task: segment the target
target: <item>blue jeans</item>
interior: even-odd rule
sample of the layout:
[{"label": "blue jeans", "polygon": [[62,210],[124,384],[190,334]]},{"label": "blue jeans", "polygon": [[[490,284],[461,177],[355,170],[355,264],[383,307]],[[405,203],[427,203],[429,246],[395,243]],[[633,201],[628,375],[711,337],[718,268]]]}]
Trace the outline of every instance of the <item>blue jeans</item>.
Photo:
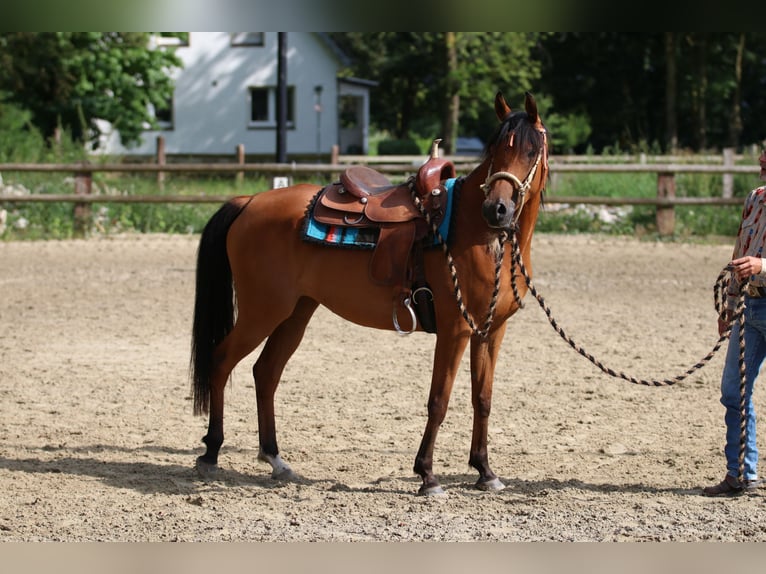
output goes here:
[{"label": "blue jeans", "polygon": [[[758,450],[756,443],[756,416],[752,399],[753,388],[766,354],[766,298],[745,298],[745,323],[744,327],[745,353],[744,359],[746,376],[745,397],[746,440],[744,462],[744,480],[757,479]],[[721,383],[721,403],[725,406],[726,442],[724,451],[727,463],[727,474],[739,477],[740,425],[740,403],[741,399],[739,365],[739,322],[735,320],[731,333]]]}]

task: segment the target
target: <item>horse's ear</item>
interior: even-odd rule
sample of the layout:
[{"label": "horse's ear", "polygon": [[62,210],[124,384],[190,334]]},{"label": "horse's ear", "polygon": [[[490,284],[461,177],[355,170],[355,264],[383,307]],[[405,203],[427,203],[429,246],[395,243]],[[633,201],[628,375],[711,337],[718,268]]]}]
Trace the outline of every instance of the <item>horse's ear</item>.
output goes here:
[{"label": "horse's ear", "polygon": [[501,122],[505,120],[507,116],[511,113],[511,109],[506,102],[503,96],[501,91],[498,91],[496,95],[494,107],[498,118]]},{"label": "horse's ear", "polygon": [[525,92],[525,109],[528,116],[529,121],[536,127],[541,130],[542,124],[539,116],[536,102],[533,96],[530,92]]}]

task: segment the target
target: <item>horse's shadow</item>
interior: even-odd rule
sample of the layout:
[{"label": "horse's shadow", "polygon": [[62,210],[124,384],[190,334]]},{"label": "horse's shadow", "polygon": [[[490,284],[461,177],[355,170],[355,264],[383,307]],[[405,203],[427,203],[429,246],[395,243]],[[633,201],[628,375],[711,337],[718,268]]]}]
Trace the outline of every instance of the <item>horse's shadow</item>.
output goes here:
[{"label": "horse's shadow", "polygon": [[[193,461],[198,452],[194,450],[189,450],[160,446],[149,446],[132,449],[107,445],[92,445],[74,448],[68,447],[63,448],[44,447],[40,450],[47,452],[61,451],[68,454],[49,460],[34,457],[22,458],[11,458],[0,455],[0,469],[23,473],[80,476],[92,477],[110,486],[134,490],[143,494],[194,494],[203,489],[207,491],[234,486],[256,486],[264,488],[277,488],[282,484],[272,479],[267,472],[262,475],[252,474],[231,469],[224,469],[213,479],[202,479],[192,464],[183,465],[153,461],[151,454],[188,455],[189,460]],[[98,453],[107,451],[124,452],[126,456],[121,461],[98,457]],[[86,456],[77,456],[81,452]]]},{"label": "horse's shadow", "polygon": [[[510,502],[522,502],[526,500],[544,497],[553,491],[570,491],[574,493],[584,491],[599,495],[610,494],[622,495],[642,493],[646,494],[692,496],[700,496],[700,487],[689,488],[674,486],[661,487],[656,485],[649,485],[641,483],[628,484],[590,483],[575,479],[560,480],[551,478],[540,480],[526,480],[515,478],[499,477],[506,486],[505,490],[494,492],[485,492],[475,488],[477,474],[456,473],[454,474],[441,474],[439,478],[442,486],[448,494],[458,492],[466,494],[496,496],[506,496]],[[414,491],[421,480],[417,477],[411,478],[403,478],[399,477],[395,479],[415,483]],[[392,490],[381,485],[374,489],[383,492],[391,492]],[[411,494],[413,491],[403,491]],[[368,490],[357,488],[354,490]]]},{"label": "horse's shadow", "polygon": [[[284,482],[272,479],[267,466],[263,464],[263,471],[241,471],[223,466],[213,479],[201,479],[193,466],[134,459],[143,454],[187,455],[190,461],[194,459],[197,451],[154,445],[134,449],[102,445],[75,447],[42,447],[45,452],[66,451],[67,456],[48,460],[40,458],[12,458],[0,456],[0,469],[23,473],[82,476],[91,477],[113,487],[129,489],[145,494],[189,495],[234,487],[245,488],[255,487],[270,490],[287,487],[291,484],[311,486],[330,492],[379,493],[411,495],[418,491],[420,480],[417,476],[399,476],[383,477],[363,485],[350,485],[331,477],[321,478],[309,478],[298,475],[294,481]],[[551,491],[586,491],[596,494],[665,494],[685,496],[700,496],[700,488],[666,487],[639,483],[629,484],[590,483],[575,479],[561,480],[550,478],[542,480],[528,480],[501,477],[507,488],[493,495],[508,497],[512,501],[521,501],[544,496]],[[483,495],[474,486],[476,478],[474,474],[454,473],[439,476],[447,493],[462,493],[466,495]],[[125,460],[110,460],[98,457],[96,453],[117,450],[126,453]],[[88,456],[76,456],[78,452]]]}]

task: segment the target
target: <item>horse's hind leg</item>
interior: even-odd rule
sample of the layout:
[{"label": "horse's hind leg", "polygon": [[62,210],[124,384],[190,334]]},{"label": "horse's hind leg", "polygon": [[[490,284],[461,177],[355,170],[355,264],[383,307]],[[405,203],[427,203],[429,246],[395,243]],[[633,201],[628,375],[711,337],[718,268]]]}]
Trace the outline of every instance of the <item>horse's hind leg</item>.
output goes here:
[{"label": "horse's hind leg", "polygon": [[219,452],[224,440],[223,422],[224,410],[224,390],[232,370],[244,357],[255,349],[269,333],[265,330],[255,328],[253,322],[245,321],[240,317],[233,329],[215,349],[213,360],[214,366],[210,381],[210,403],[208,432],[202,439],[206,446],[206,453],[197,459],[196,466],[198,473],[204,478],[213,477],[218,469],[217,463]]},{"label": "horse's hind leg", "polygon": [[284,367],[299,345],[304,335],[305,329],[318,305],[316,301],[304,297],[299,300],[291,316],[279,325],[269,337],[253,369],[257,401],[259,436],[259,459],[269,463],[272,467],[272,478],[284,480],[295,478],[293,472],[280,456],[276,436],[274,398]]}]

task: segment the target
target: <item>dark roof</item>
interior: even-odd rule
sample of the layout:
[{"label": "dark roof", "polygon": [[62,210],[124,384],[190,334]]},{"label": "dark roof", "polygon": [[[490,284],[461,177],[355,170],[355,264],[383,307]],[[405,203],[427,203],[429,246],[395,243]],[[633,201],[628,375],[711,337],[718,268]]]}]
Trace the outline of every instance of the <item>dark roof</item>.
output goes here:
[{"label": "dark roof", "polygon": [[336,57],[340,61],[342,65],[347,66],[351,65],[351,59],[337,44],[330,36],[328,33],[315,33],[327,46],[330,50]]},{"label": "dark roof", "polygon": [[353,77],[340,77],[337,81],[342,82],[349,84],[357,85],[365,87],[376,87],[379,85],[378,81],[359,78]]}]

